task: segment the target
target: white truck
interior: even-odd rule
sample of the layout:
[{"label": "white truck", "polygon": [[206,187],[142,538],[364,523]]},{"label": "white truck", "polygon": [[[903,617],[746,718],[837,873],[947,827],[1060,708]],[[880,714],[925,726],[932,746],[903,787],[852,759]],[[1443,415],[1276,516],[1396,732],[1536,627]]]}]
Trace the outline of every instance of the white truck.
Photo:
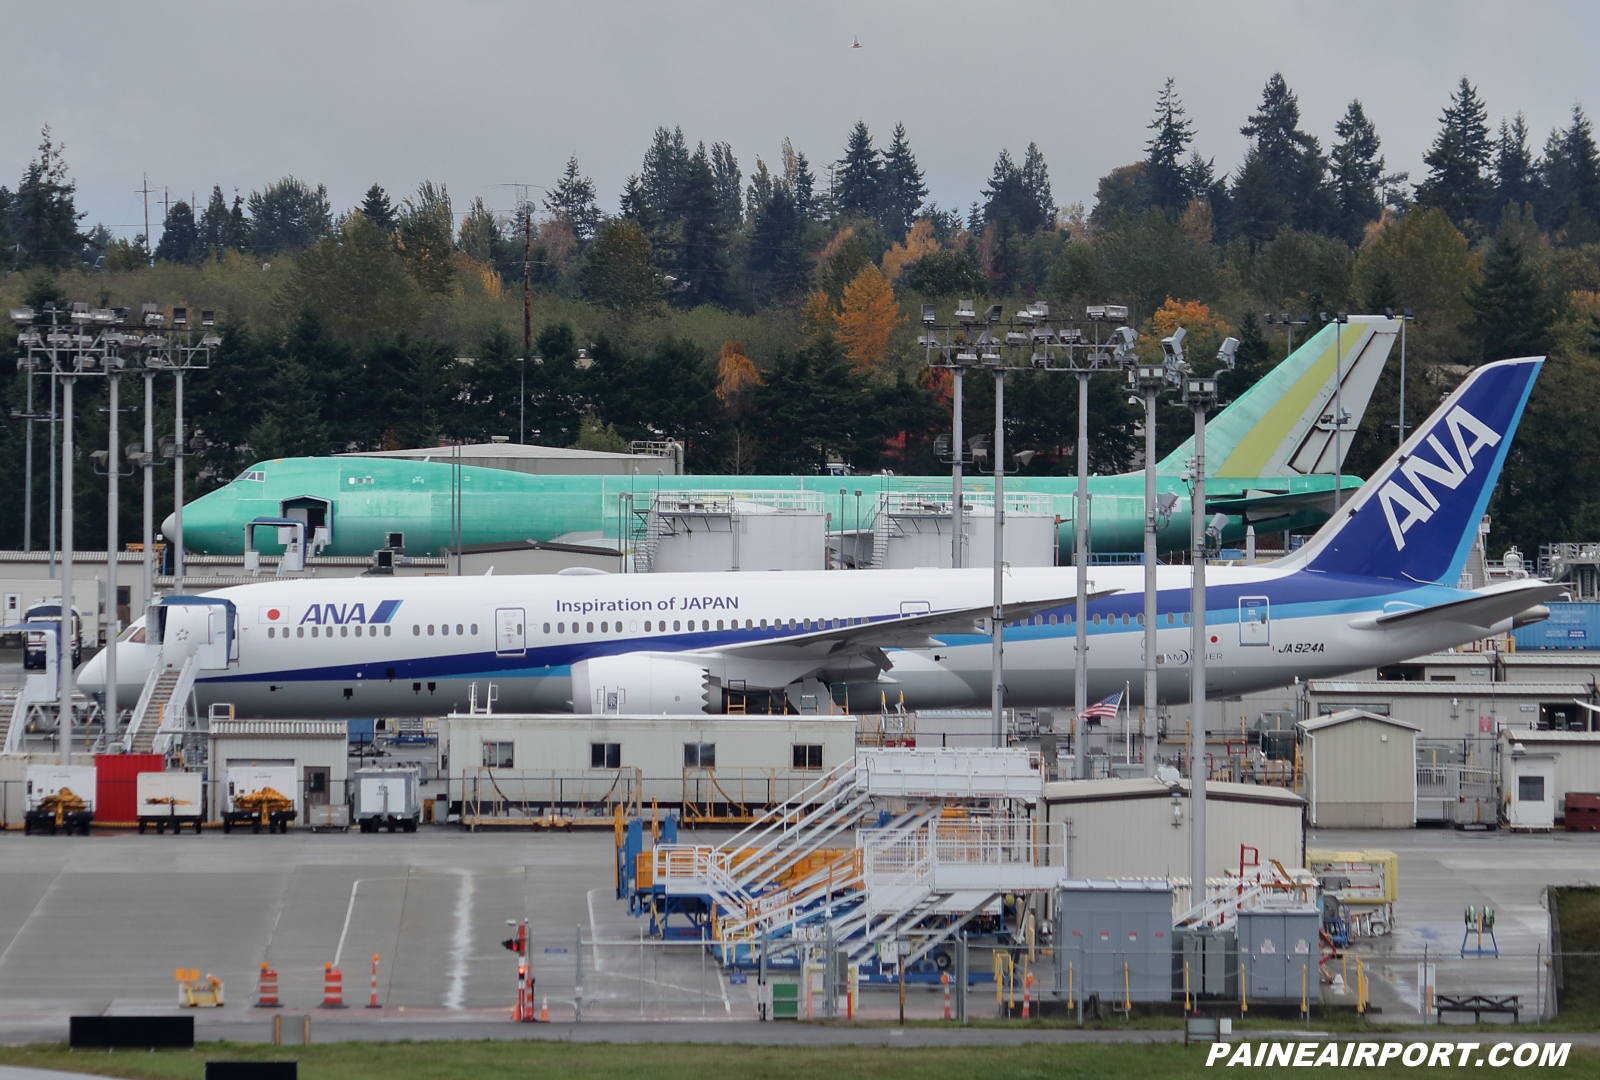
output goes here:
[{"label": "white truck", "polygon": [[355,813],[361,833],[375,833],[385,828],[392,833],[398,828],[407,833],[415,832],[421,817],[420,772],[416,767],[369,767],[354,771]]},{"label": "white truck", "polygon": [[136,780],[136,796],[138,829],[140,833],[146,832],[147,826],[153,825],[159,835],[170,825],[173,835],[179,835],[184,824],[192,823],[195,834],[201,834],[203,819],[203,775],[197,772],[144,772],[138,774]]},{"label": "white truck", "polygon": [[25,775],[26,797],[23,832],[45,831],[52,835],[62,828],[69,834],[75,830],[81,835],[88,835],[89,825],[93,819],[97,781],[97,768],[88,766],[29,765]]},{"label": "white truck", "polygon": [[235,766],[227,768],[222,816],[223,832],[231,832],[234,825],[251,824],[253,832],[259,833],[264,823],[270,832],[287,833],[289,823],[297,817],[300,795],[296,767],[291,766]]}]

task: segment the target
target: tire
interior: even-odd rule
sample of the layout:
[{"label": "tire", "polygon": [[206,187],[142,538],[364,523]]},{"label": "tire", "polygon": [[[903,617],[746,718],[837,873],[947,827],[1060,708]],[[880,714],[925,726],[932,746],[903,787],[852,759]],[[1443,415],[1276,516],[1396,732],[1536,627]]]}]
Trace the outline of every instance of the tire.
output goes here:
[{"label": "tire", "polygon": [[943,972],[950,970],[953,965],[952,957],[948,953],[941,950],[934,953],[933,958],[934,964],[938,971]]},{"label": "tire", "polygon": [[141,819],[138,824],[138,833],[143,836],[146,832],[146,827],[147,823],[145,820]]}]

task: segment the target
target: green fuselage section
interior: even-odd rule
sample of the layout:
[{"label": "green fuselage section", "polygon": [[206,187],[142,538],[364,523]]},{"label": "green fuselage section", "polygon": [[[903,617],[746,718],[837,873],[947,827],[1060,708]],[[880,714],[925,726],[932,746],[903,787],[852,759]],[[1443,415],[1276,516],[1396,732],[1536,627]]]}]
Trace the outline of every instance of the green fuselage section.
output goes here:
[{"label": "green fuselage section", "polygon": [[[255,518],[280,518],[297,505],[323,504],[332,542],[322,554],[366,556],[386,545],[389,534],[401,533],[407,554],[433,554],[451,545],[456,470],[449,464],[387,458],[341,457],[279,459],[259,463],[229,484],[184,507],[184,546],[189,552],[238,555],[244,550],[246,524]],[[870,529],[879,491],[924,492],[947,501],[952,487],[949,476],[775,476],[539,475],[464,465],[459,470],[462,543],[470,545],[528,541],[578,541],[617,537],[630,508],[648,509],[652,490],[749,491],[808,491],[821,493],[833,532]],[[1241,501],[1252,503],[1249,520],[1261,534],[1316,527],[1331,513],[1335,478],[1321,475],[1288,477],[1211,477],[1206,481],[1209,513],[1231,511],[1222,544],[1235,547],[1246,536]],[[1143,550],[1144,475],[1134,473],[1090,478],[1090,550],[1096,554],[1135,553]],[[1072,555],[1076,478],[1009,476],[1003,485],[1007,495],[1043,496],[1059,522],[1059,545],[1064,560]],[[1189,548],[1191,488],[1179,475],[1157,477],[1157,491],[1178,495],[1178,502],[1157,540],[1162,553]],[[254,548],[266,554],[281,553],[274,528],[256,528]],[[968,476],[963,487],[968,492],[993,492],[992,476]],[[1346,499],[1362,484],[1358,477],[1342,477],[1341,484]]]}]

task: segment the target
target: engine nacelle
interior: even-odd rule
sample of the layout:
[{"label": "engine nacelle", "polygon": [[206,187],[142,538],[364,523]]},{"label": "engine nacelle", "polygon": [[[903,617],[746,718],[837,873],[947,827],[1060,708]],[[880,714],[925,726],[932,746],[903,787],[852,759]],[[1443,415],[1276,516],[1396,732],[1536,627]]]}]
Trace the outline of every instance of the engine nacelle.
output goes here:
[{"label": "engine nacelle", "polygon": [[630,713],[667,715],[682,714],[701,714],[721,710],[721,689],[700,663],[682,659],[672,654],[638,652],[587,659],[571,665],[573,712],[581,714]]}]

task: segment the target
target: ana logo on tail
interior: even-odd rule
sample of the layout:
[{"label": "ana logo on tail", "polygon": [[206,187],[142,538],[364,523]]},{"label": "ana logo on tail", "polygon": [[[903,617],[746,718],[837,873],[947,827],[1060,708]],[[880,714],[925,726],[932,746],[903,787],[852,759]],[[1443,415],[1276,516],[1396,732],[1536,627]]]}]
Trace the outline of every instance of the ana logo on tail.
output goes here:
[{"label": "ana logo on tail", "polygon": [[[1381,487],[1378,493],[1397,552],[1405,548],[1405,533],[1415,524],[1428,521],[1440,506],[1440,500],[1429,486],[1429,481],[1453,490],[1474,470],[1474,455],[1483,448],[1494,448],[1501,440],[1501,436],[1461,406],[1456,406],[1444,419],[1459,456],[1454,458],[1441,442],[1436,432],[1428,434],[1426,441],[1443,464],[1437,464],[1414,454],[1402,462],[1396,475]],[[1400,484],[1401,476],[1410,481],[1415,493]],[[1396,513],[1397,506],[1404,510],[1406,515],[1402,520]]]}]

